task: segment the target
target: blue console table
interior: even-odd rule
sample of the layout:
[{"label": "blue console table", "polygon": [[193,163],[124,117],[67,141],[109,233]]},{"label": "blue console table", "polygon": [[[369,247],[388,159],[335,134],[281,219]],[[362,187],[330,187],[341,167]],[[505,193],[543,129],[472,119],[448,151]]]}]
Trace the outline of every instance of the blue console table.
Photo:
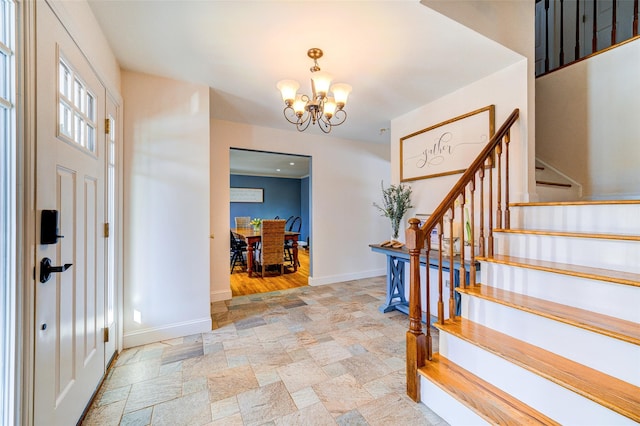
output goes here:
[{"label": "blue console table", "polygon": [[[408,250],[405,248],[394,248],[382,247],[376,243],[369,246],[373,252],[381,253],[387,256],[386,302],[378,309],[384,313],[396,310],[408,314],[409,310],[408,302],[405,296],[405,263],[409,263],[410,259]],[[460,281],[459,275],[460,263],[460,257],[455,255],[453,259],[454,279],[453,287],[459,287]],[[438,251],[431,251],[429,258],[429,269],[438,269],[439,264]],[[451,265],[449,257],[443,257],[442,262],[443,272],[449,273]],[[460,315],[460,295],[455,291],[455,304],[456,315]],[[420,257],[420,264],[425,267],[427,263],[426,250],[422,250]],[[469,278],[470,262],[465,260],[466,279],[468,283]],[[478,273],[481,267],[476,263]]]}]

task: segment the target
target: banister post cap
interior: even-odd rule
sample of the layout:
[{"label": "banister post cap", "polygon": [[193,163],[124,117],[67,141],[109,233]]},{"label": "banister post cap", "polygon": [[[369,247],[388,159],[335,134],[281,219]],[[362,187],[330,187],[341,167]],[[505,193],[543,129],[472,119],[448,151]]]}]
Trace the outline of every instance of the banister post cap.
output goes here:
[{"label": "banister post cap", "polygon": [[420,220],[416,218],[412,218],[408,221],[410,226],[406,230],[405,234],[406,240],[406,247],[410,250],[421,250],[423,247],[424,239],[422,235],[423,233],[419,226]]}]

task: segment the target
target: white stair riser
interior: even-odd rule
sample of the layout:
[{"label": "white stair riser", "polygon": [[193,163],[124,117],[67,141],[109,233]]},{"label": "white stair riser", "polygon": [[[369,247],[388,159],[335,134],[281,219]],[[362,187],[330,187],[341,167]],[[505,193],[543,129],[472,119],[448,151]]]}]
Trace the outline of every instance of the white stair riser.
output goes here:
[{"label": "white stair riser", "polygon": [[604,204],[600,205],[534,206],[525,208],[519,207],[512,208],[512,220],[511,224],[513,228],[538,229],[572,232],[593,233],[631,234],[636,235],[640,234],[640,202],[639,204],[617,205]]},{"label": "white stair riser", "polygon": [[432,382],[420,375],[420,396],[421,402],[426,404],[429,408],[451,425],[487,425],[490,424],[470,409],[465,405]]},{"label": "white stair riser", "polygon": [[495,239],[494,253],[498,254],[570,264],[630,272],[635,273],[640,273],[640,243],[633,241],[549,236],[545,235],[494,233]]},{"label": "white stair riser", "polygon": [[458,365],[513,396],[533,408],[559,422],[568,425],[631,425],[635,423],[629,419],[571,391],[524,369],[478,347],[449,334],[441,331],[440,336],[440,354]]},{"label": "white stair riser", "polygon": [[594,312],[603,314],[638,323],[640,328],[640,287],[572,276],[488,262],[482,262],[481,269],[481,283],[498,288]]},{"label": "white stair riser", "polygon": [[640,387],[640,370],[637,365],[640,358],[640,346],[629,343],[580,328],[486,300],[462,294],[462,316],[479,324],[546,350]]}]

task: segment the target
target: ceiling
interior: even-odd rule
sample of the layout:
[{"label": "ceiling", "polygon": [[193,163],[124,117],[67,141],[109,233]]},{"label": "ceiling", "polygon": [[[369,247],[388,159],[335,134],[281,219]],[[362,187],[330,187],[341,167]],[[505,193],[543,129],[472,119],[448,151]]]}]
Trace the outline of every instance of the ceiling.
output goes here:
[{"label": "ceiling", "polygon": [[230,173],[235,174],[259,176],[266,176],[286,178],[302,178],[310,175],[310,157],[285,154],[281,154],[258,151],[235,149],[230,149]]},{"label": "ceiling", "polygon": [[[88,0],[122,68],[210,86],[212,95],[211,118],[269,127],[294,130],[282,115],[284,104],[275,86],[282,78],[299,80],[302,93],[310,93],[309,68],[313,63],[305,54],[310,47],[318,47],[324,50],[324,57],[319,60],[320,67],[334,76],[334,82],[345,82],[353,87],[347,106],[348,119],[343,125],[332,130],[333,136],[376,143],[388,143],[390,120],[452,92],[519,60],[519,55],[422,5],[416,0],[370,1],[299,1],[241,0],[225,1],[207,0]],[[315,125],[306,132],[322,134]]]}]

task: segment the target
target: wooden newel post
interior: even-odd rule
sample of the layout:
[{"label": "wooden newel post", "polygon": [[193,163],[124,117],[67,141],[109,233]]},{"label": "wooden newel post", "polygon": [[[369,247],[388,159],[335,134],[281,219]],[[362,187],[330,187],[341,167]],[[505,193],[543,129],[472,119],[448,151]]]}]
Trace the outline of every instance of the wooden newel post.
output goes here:
[{"label": "wooden newel post", "polygon": [[419,226],[420,220],[413,218],[409,220],[409,227],[406,231],[406,245],[408,249],[410,258],[410,287],[409,310],[409,329],[406,334],[407,389],[408,396],[418,403],[420,400],[420,381],[418,373],[418,369],[424,366],[425,360],[426,338],[422,331],[422,316],[420,286],[420,263],[419,259],[420,253],[424,245],[424,234]]}]

